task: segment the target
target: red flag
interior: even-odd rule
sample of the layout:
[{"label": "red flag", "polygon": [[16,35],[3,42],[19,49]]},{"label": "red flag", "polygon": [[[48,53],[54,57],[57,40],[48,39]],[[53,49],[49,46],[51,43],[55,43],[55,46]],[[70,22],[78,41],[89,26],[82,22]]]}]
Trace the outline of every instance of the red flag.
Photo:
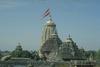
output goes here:
[{"label": "red flag", "polygon": [[45,12],[44,14],[48,13],[50,11],[49,7]]},{"label": "red flag", "polygon": [[43,17],[44,18],[49,15],[50,15],[50,10],[48,9],[44,12]]}]

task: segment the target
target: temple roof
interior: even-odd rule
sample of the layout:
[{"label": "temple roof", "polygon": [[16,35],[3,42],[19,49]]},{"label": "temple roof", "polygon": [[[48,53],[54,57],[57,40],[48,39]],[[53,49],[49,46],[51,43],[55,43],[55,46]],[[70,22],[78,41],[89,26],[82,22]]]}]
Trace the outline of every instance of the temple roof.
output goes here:
[{"label": "temple roof", "polygon": [[70,34],[68,38],[66,38],[65,42],[73,42],[72,38],[70,36]]},{"label": "temple roof", "polygon": [[47,21],[47,25],[50,26],[56,26],[56,24],[52,21],[54,20],[50,19]]}]

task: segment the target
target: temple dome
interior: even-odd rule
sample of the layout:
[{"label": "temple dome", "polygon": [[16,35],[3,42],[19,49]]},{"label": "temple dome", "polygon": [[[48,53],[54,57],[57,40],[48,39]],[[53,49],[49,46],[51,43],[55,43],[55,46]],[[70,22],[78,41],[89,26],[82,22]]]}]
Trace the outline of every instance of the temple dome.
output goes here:
[{"label": "temple dome", "polygon": [[47,21],[47,26],[56,26],[56,24],[51,20],[53,19],[51,19]]}]

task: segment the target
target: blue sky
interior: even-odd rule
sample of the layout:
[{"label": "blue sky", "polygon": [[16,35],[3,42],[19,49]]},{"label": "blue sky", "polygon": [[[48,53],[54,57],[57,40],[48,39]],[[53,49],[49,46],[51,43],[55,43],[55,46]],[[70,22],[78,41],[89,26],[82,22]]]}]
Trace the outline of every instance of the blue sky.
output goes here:
[{"label": "blue sky", "polygon": [[0,49],[3,50],[14,50],[15,48],[18,44],[18,42],[20,42],[24,49],[33,50],[39,49],[40,45],[41,34],[43,26],[46,22],[46,19],[42,20],[41,21],[42,15],[47,8],[50,8],[51,10],[52,17],[54,22],[55,22],[57,26],[57,30],[60,38],[64,41],[70,33],[73,39],[77,44],[79,47],[80,48],[84,48],[87,50],[95,50],[100,49],[100,0],[0,0]]}]

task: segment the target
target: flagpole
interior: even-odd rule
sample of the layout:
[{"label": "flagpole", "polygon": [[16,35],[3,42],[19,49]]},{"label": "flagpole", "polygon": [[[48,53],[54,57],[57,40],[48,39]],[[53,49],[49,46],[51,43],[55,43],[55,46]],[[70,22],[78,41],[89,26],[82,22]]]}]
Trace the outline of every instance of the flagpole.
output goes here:
[{"label": "flagpole", "polygon": [[52,20],[51,11],[49,9],[50,14],[49,15],[49,19]]}]

